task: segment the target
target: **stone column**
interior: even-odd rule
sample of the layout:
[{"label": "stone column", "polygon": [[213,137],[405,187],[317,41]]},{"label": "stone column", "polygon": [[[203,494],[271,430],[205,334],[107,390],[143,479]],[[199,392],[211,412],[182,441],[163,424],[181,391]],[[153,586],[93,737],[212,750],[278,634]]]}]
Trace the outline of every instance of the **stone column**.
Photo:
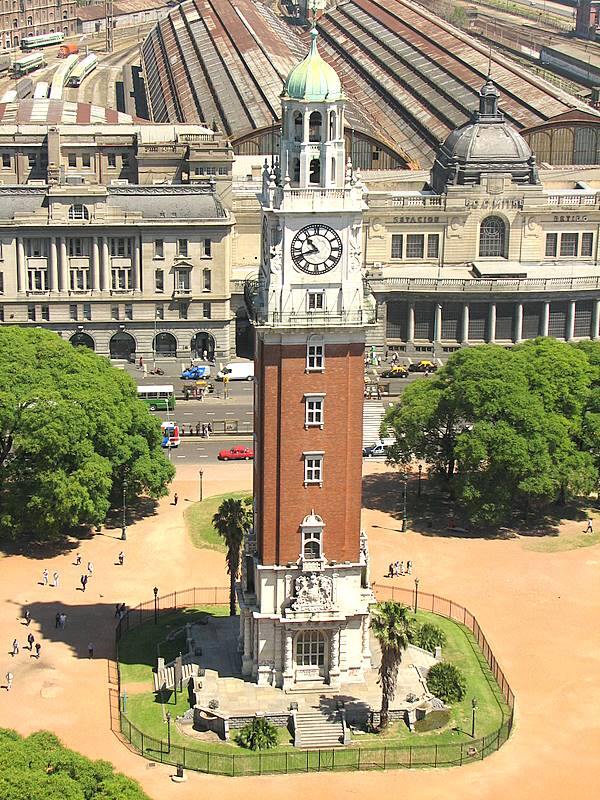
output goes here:
[{"label": "stone column", "polygon": [[53,235],[50,239],[49,260],[49,269],[50,287],[53,292],[59,292],[58,275],[58,263],[57,240]]},{"label": "stone column", "polygon": [[111,287],[110,284],[110,263],[108,241],[107,236],[102,236],[101,239],[100,282],[100,287],[102,291],[109,291]]},{"label": "stone column", "polygon": [[140,272],[140,241],[138,236],[135,236],[133,240],[133,246],[132,250],[133,254],[132,271],[132,282],[131,287],[134,291],[139,289],[141,287]]},{"label": "stone column", "polygon": [[495,343],[496,333],[496,302],[489,303],[488,320],[488,343]]},{"label": "stone column", "polygon": [[440,303],[437,303],[435,308],[434,325],[434,333],[433,338],[435,344],[441,342],[442,332],[442,307]]},{"label": "stone column", "polygon": [[566,340],[569,341],[573,340],[574,336],[575,326],[575,318],[576,300],[570,300],[569,303],[567,315],[566,332]]},{"label": "stone column", "polygon": [[90,263],[90,279],[89,288],[96,290],[100,289],[99,276],[99,271],[100,257],[98,237],[94,236],[92,239],[91,258]]},{"label": "stone column", "polygon": [[550,301],[544,301],[543,303],[541,324],[541,328],[540,335],[544,337],[548,336],[549,327],[549,323]]},{"label": "stone column", "polygon": [[600,300],[596,299],[594,302],[592,317],[592,325],[591,336],[593,340],[598,340],[600,337],[599,325],[600,321]]},{"label": "stone column", "polygon": [[515,321],[514,340],[515,344],[519,344],[522,340],[523,320],[523,304],[520,302],[518,302],[515,307]]},{"label": "stone column", "polygon": [[243,646],[242,669],[242,675],[250,675],[252,671],[252,624],[251,615],[248,610],[244,610],[243,615]]},{"label": "stone column", "polygon": [[25,254],[23,239],[19,236],[16,240],[16,255],[17,269],[18,291],[21,292],[26,292],[27,288]]},{"label": "stone column", "polygon": [[409,301],[408,305],[407,328],[407,342],[410,343],[414,342],[415,330],[415,305],[414,301]]},{"label": "stone column", "polygon": [[466,346],[469,342],[469,304],[465,303],[463,307],[462,326],[461,343]]},{"label": "stone column", "polygon": [[283,683],[283,689],[285,690],[293,686],[294,681],[293,666],[293,636],[291,631],[286,629],[284,632],[285,637],[284,646],[284,660]]},{"label": "stone column", "polygon": [[68,263],[67,250],[66,237],[62,236],[60,239],[58,266],[59,286],[61,292],[68,292]]},{"label": "stone column", "polygon": [[339,685],[340,673],[340,627],[333,629],[330,636],[330,648],[329,671],[329,686],[335,686]]}]

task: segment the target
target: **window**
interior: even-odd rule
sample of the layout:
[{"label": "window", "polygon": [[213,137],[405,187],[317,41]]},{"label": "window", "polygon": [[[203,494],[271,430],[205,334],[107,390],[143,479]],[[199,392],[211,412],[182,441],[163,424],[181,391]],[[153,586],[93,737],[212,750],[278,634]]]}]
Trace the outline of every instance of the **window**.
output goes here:
[{"label": "window", "polygon": [[562,233],[560,241],[560,255],[564,257],[573,257],[577,256],[579,235],[578,233]]},{"label": "window", "polygon": [[191,283],[190,282],[190,269],[179,269],[175,271],[175,290],[178,292],[189,292]]},{"label": "window", "polygon": [[68,159],[68,166],[73,168],[77,166],[77,157],[75,153],[69,153],[67,157]]},{"label": "window", "polygon": [[70,321],[78,321],[78,308],[77,304],[70,304],[69,307],[69,317]]},{"label": "window", "polygon": [[47,304],[42,304],[41,307],[41,317],[42,321],[50,322],[50,312],[49,305]]},{"label": "window", "polygon": [[506,258],[508,241],[506,225],[500,217],[495,216],[491,216],[483,220],[480,227],[479,248],[479,257],[502,257]]},{"label": "window", "polygon": [[189,302],[185,301],[181,301],[178,308],[179,314],[179,319],[187,320],[188,316]]},{"label": "window", "polygon": [[28,156],[28,164],[30,168],[36,168],[37,164],[37,155],[34,153],[29,153]]},{"label": "window", "polygon": [[324,300],[325,296],[324,291],[320,290],[316,291],[307,291],[307,309],[309,312],[320,311],[324,311]]},{"label": "window", "polygon": [[427,237],[427,259],[437,259],[439,255],[439,234],[429,234]]},{"label": "window", "polygon": [[407,234],[406,259],[424,259],[424,236],[421,234]]},{"label": "window", "polygon": [[124,307],[124,313],[125,319],[130,321],[133,320],[133,305],[130,303],[126,303]]},{"label": "window", "polygon": [[165,317],[164,312],[164,304],[160,303],[155,305],[155,319],[158,320],[164,320]]},{"label": "window", "polygon": [[393,259],[401,259],[403,256],[403,234],[392,234],[391,257]]},{"label": "window", "polygon": [[211,269],[203,269],[203,291],[211,291]]},{"label": "window", "polygon": [[91,310],[91,304],[89,303],[84,303],[83,306],[83,320],[86,321],[91,321],[92,317]]},{"label": "window", "polygon": [[332,110],[329,115],[329,139],[332,140],[336,139],[336,113]]},{"label": "window", "polygon": [[114,153],[109,153],[107,156],[107,163],[109,168],[116,168],[116,154]]},{"label": "window", "polygon": [[0,322],[4,322],[5,320],[4,310],[4,306],[2,305],[0,305]]},{"label": "window", "polygon": [[164,239],[158,239],[154,241],[154,259],[164,259]]},{"label": "window", "polygon": [[212,310],[211,303],[207,302],[202,303],[203,313],[203,318],[207,319],[211,319],[212,314]]},{"label": "window", "polygon": [[322,548],[322,531],[319,530],[303,531],[303,540],[302,553],[304,558],[311,560],[321,558]]},{"label": "window", "polygon": [[177,255],[180,257],[188,257],[188,241],[185,239],[177,239]]},{"label": "window", "polygon": [[558,233],[546,233],[545,250],[545,257],[556,257],[558,251],[557,249],[558,237]]},{"label": "window", "polygon": [[304,666],[323,667],[325,662],[325,642],[323,634],[317,630],[308,630],[298,634],[296,646],[296,664],[300,667]]},{"label": "window", "polygon": [[3,168],[10,169],[12,165],[11,161],[11,155],[8,153],[3,153],[2,156],[2,166]]},{"label": "window", "polygon": [[322,371],[324,368],[324,347],[323,343],[318,343],[309,341],[307,345],[307,371]]},{"label": "window", "polygon": [[33,24],[33,20],[32,16],[28,16],[27,19],[27,26],[32,26]]},{"label": "window", "polygon": [[323,466],[323,453],[304,453],[304,481],[305,485],[310,484],[322,484]]},{"label": "window", "polygon": [[120,316],[119,310],[119,306],[118,304],[114,304],[112,305],[111,306],[111,319],[114,320],[119,320]]},{"label": "window", "polygon": [[28,321],[36,321],[36,306],[33,304],[28,304],[27,309],[27,317]]},{"label": "window", "polygon": [[129,154],[127,153],[122,153],[121,160],[122,158],[122,167],[124,168],[128,168],[130,164]]},{"label": "window", "polygon": [[131,270],[128,268],[113,268],[111,271],[111,290],[124,291],[131,289]]},{"label": "window", "polygon": [[86,268],[76,268],[70,270],[70,290],[74,292],[81,291],[86,291],[89,287],[89,270]]},{"label": "window", "polygon": [[34,268],[35,269],[28,269],[28,290],[31,292],[41,292],[46,291],[47,285],[47,270]]},{"label": "window", "polygon": [[85,257],[89,256],[89,239],[85,238],[68,238],[68,254],[70,258],[81,257]]},{"label": "window", "polygon": [[110,252],[112,257],[120,258],[131,257],[131,241],[129,238],[121,237],[110,239]]},{"label": "window", "polygon": [[221,175],[228,175],[229,173],[229,171],[227,167],[219,167],[218,170],[218,174]]},{"label": "window", "polygon": [[593,241],[593,233],[582,233],[581,242],[581,257],[592,257]]},{"label": "window", "polygon": [[39,238],[34,239],[25,239],[25,251],[28,258],[47,258],[47,239]]},{"label": "window", "polygon": [[157,269],[155,272],[155,291],[160,292],[164,292],[164,271],[161,269]]},{"label": "window", "polygon": [[89,220],[89,211],[87,207],[81,204],[76,204],[69,207],[68,218],[71,220]]},{"label": "window", "polygon": [[209,238],[205,238],[203,241],[203,256],[208,258],[212,257],[212,240]]},{"label": "window", "polygon": [[91,164],[91,155],[88,153],[83,153],[82,156],[82,166],[86,168],[90,168]]},{"label": "window", "polygon": [[305,427],[313,427],[317,426],[322,427],[324,420],[324,395],[305,395]]}]

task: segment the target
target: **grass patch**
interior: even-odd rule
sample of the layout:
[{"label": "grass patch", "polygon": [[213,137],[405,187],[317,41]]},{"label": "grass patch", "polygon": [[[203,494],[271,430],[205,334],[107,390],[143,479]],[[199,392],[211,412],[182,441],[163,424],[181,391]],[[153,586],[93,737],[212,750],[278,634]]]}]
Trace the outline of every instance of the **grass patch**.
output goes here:
[{"label": "grass patch", "polygon": [[229,498],[238,499],[243,499],[251,495],[247,492],[235,492],[233,493],[225,494],[208,497],[202,501],[191,504],[184,513],[184,518],[187,531],[194,546],[198,548],[210,549],[225,553],[226,547],[222,537],[217,533],[212,524],[212,519],[222,501]]},{"label": "grass patch", "polygon": [[439,711],[433,711],[424,718],[416,721],[415,724],[415,729],[416,733],[425,733],[430,731],[437,730],[447,725],[450,720],[450,712],[446,710]]},{"label": "grass patch", "polygon": [[183,628],[187,622],[192,622],[202,614],[206,613],[215,616],[227,616],[230,608],[226,605],[213,606],[201,605],[170,613],[160,614],[156,625],[150,621],[124,634],[119,642],[118,657],[120,664],[121,680],[123,684],[146,682],[152,686],[152,673],[159,655],[169,661],[175,658],[185,645],[185,633],[167,642],[167,635],[178,628]]},{"label": "grass patch", "polygon": [[522,539],[523,548],[531,551],[548,553],[557,552],[561,552],[594,546],[600,543],[600,533],[586,534],[580,532],[575,534],[561,534],[555,537],[547,537],[536,539]]}]

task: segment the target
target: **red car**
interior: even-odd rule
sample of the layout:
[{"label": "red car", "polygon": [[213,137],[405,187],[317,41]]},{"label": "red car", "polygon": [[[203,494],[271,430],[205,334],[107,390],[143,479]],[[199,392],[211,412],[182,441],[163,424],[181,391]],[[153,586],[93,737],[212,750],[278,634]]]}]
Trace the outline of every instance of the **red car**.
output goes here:
[{"label": "red car", "polygon": [[229,449],[220,451],[217,458],[224,461],[233,460],[248,460],[253,459],[254,455],[253,450],[243,446],[235,446]]}]

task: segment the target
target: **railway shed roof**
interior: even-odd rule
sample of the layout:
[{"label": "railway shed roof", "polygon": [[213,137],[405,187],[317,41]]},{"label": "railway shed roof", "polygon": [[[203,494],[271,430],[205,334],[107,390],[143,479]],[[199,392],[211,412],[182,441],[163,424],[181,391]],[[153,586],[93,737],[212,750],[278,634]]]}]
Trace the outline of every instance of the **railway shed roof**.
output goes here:
[{"label": "railway shed roof", "polygon": [[39,125],[78,124],[116,124],[137,122],[141,123],[146,122],[116,110],[87,103],[45,98],[28,98],[23,100],[6,103],[0,103],[0,122],[3,126],[27,124]]}]

